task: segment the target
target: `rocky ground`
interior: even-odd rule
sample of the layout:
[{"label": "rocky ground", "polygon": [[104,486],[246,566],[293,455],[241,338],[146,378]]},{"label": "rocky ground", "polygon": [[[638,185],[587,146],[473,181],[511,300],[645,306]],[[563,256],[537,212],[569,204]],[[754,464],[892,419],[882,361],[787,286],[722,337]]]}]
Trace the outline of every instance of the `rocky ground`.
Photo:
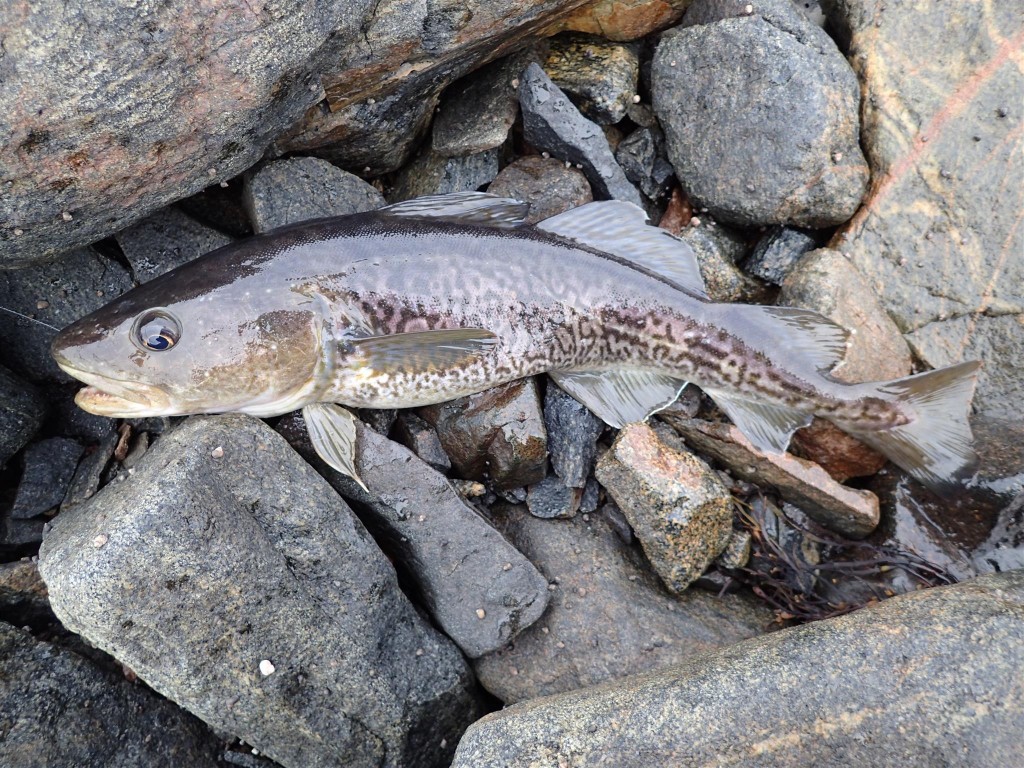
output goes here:
[{"label": "rocky ground", "polygon": [[[745,0],[527,0],[430,5],[352,0],[176,6],[95,2],[74,11],[48,0],[0,8],[0,461],[0,764],[7,766],[474,766],[891,765],[1014,766],[1024,752],[1024,278],[1023,17],[1013,3]],[[298,413],[263,421],[238,414],[111,421],[76,409],[73,383],[48,357],[53,331],[171,268],[240,238],[304,219],[364,211],[420,195],[482,189],[531,203],[531,223],[596,199],[629,200],[694,248],[713,299],[811,308],[857,332],[839,376],[848,382],[886,379],[971,358],[985,361],[971,417],[982,462],[962,493],[939,497],[824,421],[800,430],[785,456],[763,455],[694,387],[648,424],[611,430],[545,377],[520,381],[447,404],[403,412],[361,411],[357,429],[359,486],[315,457]]]}]

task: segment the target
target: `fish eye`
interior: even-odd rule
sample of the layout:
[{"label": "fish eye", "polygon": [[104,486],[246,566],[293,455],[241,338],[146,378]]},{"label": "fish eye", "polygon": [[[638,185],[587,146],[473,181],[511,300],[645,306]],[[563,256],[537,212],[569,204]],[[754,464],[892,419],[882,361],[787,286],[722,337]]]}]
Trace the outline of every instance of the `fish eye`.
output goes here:
[{"label": "fish eye", "polygon": [[133,340],[137,345],[146,350],[157,351],[164,351],[169,349],[177,343],[181,334],[180,324],[175,317],[163,309],[150,309],[140,315],[135,322],[133,333]]}]

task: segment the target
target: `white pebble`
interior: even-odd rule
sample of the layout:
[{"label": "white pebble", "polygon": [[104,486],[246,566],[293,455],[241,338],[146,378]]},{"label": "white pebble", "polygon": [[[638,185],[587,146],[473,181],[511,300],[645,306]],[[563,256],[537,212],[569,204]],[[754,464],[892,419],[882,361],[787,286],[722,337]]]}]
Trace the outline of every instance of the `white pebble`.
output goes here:
[{"label": "white pebble", "polygon": [[632,98],[632,102],[635,104],[639,104],[641,101],[641,97],[639,94],[635,94]]},{"label": "white pebble", "polygon": [[486,617],[486,613],[484,609],[483,608],[479,608],[476,610],[476,614],[477,618],[482,620]]},{"label": "white pebble", "polygon": [[92,545],[96,548],[101,548],[107,543],[109,539],[106,534],[98,534],[92,541]]},{"label": "white pebble", "polygon": [[274,673],[276,669],[274,665],[270,660],[265,659],[260,661],[259,665],[259,669],[260,673],[264,676],[268,676]]},{"label": "white pebble", "polygon": [[224,456],[224,449],[220,446],[218,446],[211,451],[211,456],[214,458],[220,458]]},{"label": "white pebble", "polygon": [[73,220],[73,215],[69,212],[66,211],[61,213],[63,221],[69,222]]}]

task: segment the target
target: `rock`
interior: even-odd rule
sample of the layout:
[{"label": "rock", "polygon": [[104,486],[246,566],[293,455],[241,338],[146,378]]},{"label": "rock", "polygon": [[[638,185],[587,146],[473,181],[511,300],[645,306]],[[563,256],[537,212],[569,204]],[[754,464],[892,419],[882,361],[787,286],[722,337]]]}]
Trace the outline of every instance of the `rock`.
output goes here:
[{"label": "rock", "polygon": [[733,425],[679,418],[667,412],[664,417],[684,438],[689,445],[725,464],[735,475],[755,484],[774,487],[782,497],[799,507],[821,525],[848,538],[862,538],[874,530],[880,520],[878,498],[872,493],[843,486],[834,480],[818,465],[787,453],[775,455],[758,451]]},{"label": "rock", "polygon": [[830,37],[798,12],[790,0],[758,0],[749,16],[743,10],[751,5],[736,1],[698,0],[688,8],[681,26],[663,35],[652,66],[653,104],[666,136],[668,154],[683,187],[696,204],[720,221],[747,226],[778,224],[823,228],[845,222],[856,210],[868,183],[868,168],[859,147],[859,92],[854,74]]},{"label": "rock", "polygon": [[433,619],[469,657],[476,657],[500,647],[540,617],[547,603],[547,584],[540,572],[455,491],[449,481],[401,446],[379,435],[357,421],[356,469],[369,489],[369,494],[353,481],[327,467],[313,453],[300,418],[290,425],[283,421],[278,427],[342,494],[358,502],[365,522],[388,545],[394,561],[408,571]]},{"label": "rock", "polygon": [[562,518],[570,518],[575,515],[580,505],[582,497],[582,489],[568,486],[558,475],[550,474],[538,483],[529,487],[526,502],[530,513],[537,517],[547,519]]},{"label": "rock", "polygon": [[583,117],[564,94],[536,63],[531,63],[521,76],[520,101],[523,117],[524,137],[528,143],[558,159],[580,166],[598,197],[604,199],[619,199],[641,206],[641,196],[626,178],[620,166],[616,163],[607,139],[599,126]]},{"label": "rock", "polygon": [[48,602],[46,586],[39,575],[36,562],[27,557],[18,561],[0,564],[0,614],[5,620],[18,626],[33,624],[51,625],[56,623]]},{"label": "rock", "polygon": [[25,520],[12,518],[9,509],[1,509],[0,514],[0,557],[7,559],[12,556],[16,557],[34,551],[42,539],[45,522],[40,519]]},{"label": "rock", "polygon": [[221,731],[241,738],[287,768],[319,764],[427,766],[444,761],[449,744],[476,715],[471,677],[457,649],[421,619],[401,592],[393,568],[343,502],[270,428],[254,418],[237,415],[190,418],[149,450],[130,476],[59,516],[40,551],[40,567],[54,611],[65,625],[131,668],[150,685]]},{"label": "rock", "polygon": [[654,202],[661,202],[670,194],[675,180],[673,168],[664,156],[663,149],[663,138],[660,131],[642,127],[629,134],[616,148],[615,155],[617,161],[623,169],[629,181],[638,187],[648,199]]},{"label": "rock", "polygon": [[621,429],[611,449],[598,461],[595,474],[627,518],[655,570],[669,590],[678,594],[697,579],[726,546],[731,535],[732,497],[709,466],[691,454],[679,452],[662,442],[652,428],[644,424],[630,424]]},{"label": "rock", "polygon": [[311,157],[295,157],[269,162],[246,179],[244,193],[245,204],[256,232],[263,232],[293,223],[311,219],[344,215],[373,210],[384,206],[385,200],[378,190],[358,177],[339,168],[322,159]]},{"label": "rock", "polygon": [[596,35],[614,41],[632,41],[675,24],[682,16],[689,0],[594,0],[577,9],[551,28],[548,32],[574,31]]},{"label": "rock", "polygon": [[539,566],[553,586],[548,613],[506,648],[474,660],[474,669],[483,686],[507,704],[570,690],[661,667],[723,647],[763,632],[771,622],[771,612],[755,599],[732,594],[718,598],[694,589],[673,597],[664,588],[636,548],[624,543],[603,514],[563,521],[541,520],[526,513],[522,506],[495,508],[495,521],[518,548]]},{"label": "rock", "polygon": [[446,194],[464,191],[476,191],[493,181],[498,174],[499,162],[499,150],[493,149],[471,155],[455,157],[448,157],[428,149],[396,174],[390,202],[398,202],[426,195]]},{"label": "rock", "polygon": [[39,388],[49,407],[49,415],[47,420],[46,429],[65,437],[73,438],[84,444],[99,442],[115,430],[116,421],[111,418],[88,413],[77,406],[73,400],[83,384],[77,380],[63,383],[51,382],[41,382]]},{"label": "rock", "polygon": [[583,488],[592,472],[597,454],[597,440],[605,428],[604,423],[588,409],[549,380],[544,399],[544,418],[553,471],[570,487]]},{"label": "rock", "polygon": [[432,128],[432,149],[438,154],[449,157],[472,155],[500,147],[506,140],[518,114],[519,104],[517,88],[519,75],[533,55],[528,50],[497,60],[464,77],[445,90]]},{"label": "rock", "polygon": [[211,185],[192,195],[177,202],[175,206],[197,221],[235,238],[247,237],[253,235],[253,228],[243,202],[244,184],[245,177],[243,175]]},{"label": "rock", "polygon": [[145,688],[132,685],[119,674],[101,668],[85,658],[54,645],[33,639],[30,634],[0,621],[0,709],[3,713],[4,740],[0,741],[0,763],[9,768],[31,768],[35,766],[103,766],[107,768],[170,768],[184,765],[206,768],[216,768],[219,740],[201,722]]},{"label": "rock", "polygon": [[451,470],[451,463],[441,444],[436,432],[433,427],[411,411],[403,411],[397,416],[396,429],[396,436],[399,441],[435,470],[443,474]]},{"label": "rock", "polygon": [[798,430],[792,437],[789,449],[794,455],[808,459],[822,467],[832,478],[841,483],[851,478],[869,476],[874,474],[887,464],[887,458],[860,441],[844,432],[829,421],[816,417],[809,426]]},{"label": "rock", "polygon": [[533,765],[576,765],[600,768],[637,764],[637,754],[650,766],[702,764],[796,766],[842,764],[889,766],[919,764],[966,767],[1015,764],[1024,746],[1024,678],[1018,673],[1024,663],[1024,572],[1018,571],[899,597],[848,615],[763,635],[664,669],[595,687],[519,704],[491,714],[473,725],[460,743],[452,768],[522,768]]},{"label": "rock", "polygon": [[0,468],[37,432],[42,423],[45,415],[45,403],[33,387],[22,381],[6,368],[0,366]]},{"label": "rock", "polygon": [[0,362],[32,381],[47,379],[67,382],[72,379],[60,370],[50,356],[49,349],[56,331],[114,299],[132,287],[132,281],[127,271],[118,263],[91,249],[81,249],[66,255],[58,261],[0,273],[0,306],[29,316],[52,327],[48,327],[0,311],[0,338],[7,340],[0,348]]},{"label": "rock", "polygon": [[489,193],[530,203],[530,210],[525,223],[532,224],[594,200],[590,186],[582,172],[556,159],[537,156],[526,156],[518,159],[501,170],[488,188]]},{"label": "rock", "polygon": [[636,46],[612,42],[588,35],[570,34],[553,38],[543,68],[551,79],[573,102],[586,117],[600,125],[611,125],[621,121],[638,90],[639,72],[639,60]]},{"label": "rock", "polygon": [[774,285],[780,285],[794,264],[803,256],[817,247],[817,241],[813,234],[807,231],[789,227],[775,227],[759,240],[744,265],[745,271],[754,276]]},{"label": "rock", "polygon": [[82,445],[75,441],[65,438],[56,437],[43,440],[28,447],[23,454],[23,470],[13,505],[10,513],[12,518],[19,519],[31,518],[57,508],[63,500],[84,450]]},{"label": "rock", "polygon": [[94,446],[86,450],[85,456],[81,459],[70,482],[61,505],[61,511],[66,510],[92,497],[98,491],[104,472],[113,456],[119,441],[119,435],[112,430]]},{"label": "rock", "polygon": [[538,483],[546,475],[547,439],[535,380],[528,377],[450,402],[419,409],[421,416],[434,427],[457,475],[465,479],[488,480],[502,490]]},{"label": "rock", "polygon": [[158,210],[135,224],[117,233],[115,238],[131,268],[133,280],[137,283],[144,283],[199,256],[232,242],[233,238],[201,223],[177,208],[172,206]]},{"label": "rock", "polygon": [[[1024,47],[1024,18],[1011,6],[986,7],[961,0],[949,3],[932,0],[909,7],[873,9],[860,2],[835,0],[827,5],[861,82],[863,93],[863,143],[872,168],[873,187],[857,215],[834,239],[833,246],[848,255],[906,337],[917,357],[936,368],[961,360],[984,359],[974,403],[978,411],[995,417],[1018,418],[1024,386],[1024,234],[1019,222],[1024,196],[1018,180],[1024,177],[1024,159],[1018,149],[1024,114],[1019,97],[1024,81],[1016,63]],[[956,45],[951,45],[942,30],[961,29]]]},{"label": "rock", "polygon": [[730,569],[736,569],[744,567],[749,560],[751,549],[751,534],[747,531],[741,531],[733,530],[725,548],[716,559],[716,564],[723,568]]},{"label": "rock", "polygon": [[[690,226],[673,232],[693,249],[709,295],[714,301],[729,302],[758,303],[768,300],[769,293],[765,285],[741,271],[736,265],[745,257],[747,247],[742,237],[710,219],[693,217]],[[672,231],[663,220],[661,226]]]}]

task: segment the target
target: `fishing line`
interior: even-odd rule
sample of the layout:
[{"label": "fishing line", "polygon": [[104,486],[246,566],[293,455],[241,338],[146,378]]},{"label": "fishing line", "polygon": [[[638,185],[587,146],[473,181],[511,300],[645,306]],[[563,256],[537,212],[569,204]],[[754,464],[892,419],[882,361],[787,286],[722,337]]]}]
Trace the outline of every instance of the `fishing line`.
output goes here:
[{"label": "fishing line", "polygon": [[0,306],[0,310],[11,314],[26,320],[36,323],[56,332],[60,332],[61,329],[39,320],[11,309]]}]

